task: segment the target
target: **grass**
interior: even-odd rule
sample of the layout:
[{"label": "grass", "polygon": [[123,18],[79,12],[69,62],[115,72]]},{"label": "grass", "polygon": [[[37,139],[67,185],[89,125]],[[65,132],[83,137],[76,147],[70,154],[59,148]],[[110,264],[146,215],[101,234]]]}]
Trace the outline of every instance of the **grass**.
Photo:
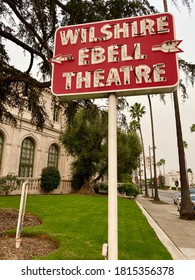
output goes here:
[{"label": "grass", "polygon": [[[58,242],[60,248],[46,256],[40,259],[60,260],[93,260],[104,259],[101,254],[102,247],[103,243],[107,243],[107,225],[108,221],[107,214],[107,196],[101,196],[79,195],[71,194],[69,195],[41,195],[28,196],[26,211],[34,214],[41,218],[43,223],[39,226],[23,228],[22,234],[35,235],[40,234],[47,235]],[[153,230],[148,223],[135,201],[121,198],[118,202],[119,247],[119,259],[124,260],[163,260],[172,259],[169,253],[159,240]],[[20,196],[0,196],[0,208],[19,208]]]}]

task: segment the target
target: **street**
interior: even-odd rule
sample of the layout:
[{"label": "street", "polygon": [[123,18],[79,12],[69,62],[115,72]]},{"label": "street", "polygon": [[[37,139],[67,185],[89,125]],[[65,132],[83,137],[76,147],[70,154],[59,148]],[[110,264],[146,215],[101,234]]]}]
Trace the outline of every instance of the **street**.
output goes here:
[{"label": "street", "polygon": [[[173,197],[176,192],[177,191],[167,190],[158,190],[158,192],[160,200],[164,202],[172,205],[174,204],[173,201]],[[148,189],[149,196],[151,196],[151,189]]]},{"label": "street", "polygon": [[169,204],[174,204],[173,201],[173,197],[176,192],[177,191],[173,191],[165,190],[167,191],[163,190],[158,190],[159,194],[160,200]]}]

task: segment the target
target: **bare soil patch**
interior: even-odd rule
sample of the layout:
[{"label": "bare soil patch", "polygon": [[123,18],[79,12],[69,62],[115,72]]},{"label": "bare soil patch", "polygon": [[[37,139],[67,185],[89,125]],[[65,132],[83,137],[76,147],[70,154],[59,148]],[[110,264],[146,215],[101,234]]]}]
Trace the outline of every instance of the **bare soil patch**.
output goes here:
[{"label": "bare soil patch", "polygon": [[[29,260],[36,256],[37,257],[43,256],[55,250],[57,246],[56,242],[48,238],[48,236],[22,236],[21,240],[22,240],[19,250],[15,248],[15,236],[7,234],[6,231],[12,229],[16,229],[17,225],[18,217],[18,211],[13,209],[0,209],[0,260]],[[24,227],[29,226],[35,226],[41,224],[41,222],[39,218],[29,213],[25,213],[24,222]]]}]

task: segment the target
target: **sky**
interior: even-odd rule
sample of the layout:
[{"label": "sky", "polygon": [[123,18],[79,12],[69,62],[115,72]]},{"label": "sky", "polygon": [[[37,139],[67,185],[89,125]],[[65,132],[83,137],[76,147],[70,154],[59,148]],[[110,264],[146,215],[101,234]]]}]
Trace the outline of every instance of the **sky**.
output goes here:
[{"label": "sky", "polygon": [[[161,159],[165,159],[165,172],[167,173],[173,170],[179,171],[178,154],[177,144],[176,129],[174,110],[174,106],[172,94],[166,94],[165,98],[166,104],[163,103],[158,95],[151,97],[154,123],[155,142],[156,150],[156,159],[157,163]],[[183,50],[183,53],[179,53],[179,57],[190,63],[195,64],[195,54],[194,50],[195,42],[195,33],[192,28],[195,24],[195,2],[191,4],[192,11],[190,15],[187,8],[180,5],[180,11],[168,0],[169,10],[175,17],[175,21],[176,39],[183,40],[179,47]],[[180,115],[182,127],[183,139],[188,144],[188,148],[185,151],[187,166],[187,168],[191,168],[195,174],[195,133],[190,132],[190,128],[193,123],[195,123],[195,112],[194,108],[195,100],[195,90],[192,86],[188,85],[187,89],[189,98],[184,102],[182,101],[181,92],[178,92]],[[143,134],[146,157],[149,155],[149,146],[152,147],[151,128],[148,100],[147,96],[129,97],[127,99],[131,107],[136,102],[141,103],[145,108],[146,112],[141,121],[141,125]],[[163,1],[159,0],[150,1],[160,12],[164,12]],[[181,4],[181,0],[177,1]]]},{"label": "sky", "polygon": [[[166,94],[166,99],[165,97],[166,104],[163,103],[158,95],[151,97],[154,123],[155,142],[156,150],[156,159],[157,163],[161,159],[165,159],[165,172],[167,173],[173,170],[179,171],[176,129],[173,99],[171,94]],[[179,47],[183,50],[183,53],[179,53],[179,57],[195,65],[195,54],[194,50],[195,42],[195,34],[194,30],[195,22],[195,1],[190,4],[192,9],[190,15],[186,7],[182,6],[181,0],[177,0],[180,5],[179,10],[174,6],[170,0],[167,0],[169,7],[169,11],[174,15],[175,19],[176,39],[183,40]],[[192,86],[188,85],[187,89],[189,98],[184,102],[182,101],[181,92],[178,91],[181,122],[182,124],[183,140],[188,144],[188,148],[185,149],[187,165],[187,168],[191,168],[195,174],[195,133],[190,132],[190,127],[195,121],[195,112],[194,108],[195,100],[195,90]],[[127,101],[131,107],[136,102],[140,103],[145,107],[146,113],[141,121],[146,156],[149,156],[149,146],[152,147],[151,129],[148,99],[146,95],[142,96],[135,96],[127,97]],[[28,68],[29,58],[28,54],[24,54],[19,47],[11,45],[13,46],[9,47],[9,52],[12,58],[11,63],[20,69],[25,71]],[[154,5],[160,12],[164,12],[163,5],[163,0],[150,0],[150,3]],[[129,116],[128,111],[127,114],[127,119]],[[37,72],[35,68],[33,72]]]}]

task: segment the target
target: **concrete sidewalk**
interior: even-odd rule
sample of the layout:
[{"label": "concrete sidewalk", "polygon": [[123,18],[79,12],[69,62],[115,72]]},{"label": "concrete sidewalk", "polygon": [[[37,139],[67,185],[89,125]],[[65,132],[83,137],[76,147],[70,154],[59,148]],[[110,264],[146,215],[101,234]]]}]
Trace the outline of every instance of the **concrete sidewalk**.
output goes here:
[{"label": "concrete sidewalk", "polygon": [[158,204],[152,203],[151,198],[146,198],[142,196],[138,196],[136,200],[138,205],[146,217],[148,221],[155,231],[157,235],[160,240],[171,254],[174,260],[195,260],[195,220],[190,221],[184,220],[179,219],[179,213],[177,210],[177,206],[168,204]]}]

